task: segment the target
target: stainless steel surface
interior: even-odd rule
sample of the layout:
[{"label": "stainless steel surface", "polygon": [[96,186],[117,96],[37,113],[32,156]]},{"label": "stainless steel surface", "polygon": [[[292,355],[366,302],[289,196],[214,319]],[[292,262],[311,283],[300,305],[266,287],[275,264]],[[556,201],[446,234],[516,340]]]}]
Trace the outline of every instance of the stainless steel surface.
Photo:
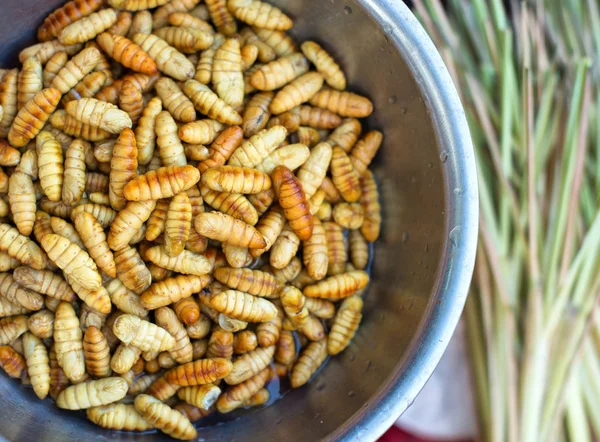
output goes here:
[{"label": "stainless steel surface", "polygon": [[[368,95],[374,100],[376,111],[368,123],[370,127],[383,129],[386,142],[374,166],[380,188],[384,213],[383,234],[376,246],[373,282],[367,296],[363,323],[352,345],[341,355],[331,360],[316,379],[307,386],[286,395],[272,406],[244,414],[230,421],[200,430],[201,440],[255,441],[374,440],[409,406],[432,372],[445,348],[461,313],[471,277],[476,245],[478,211],[475,164],[467,125],[458,97],[440,57],[422,28],[400,0],[270,0],[297,18],[293,33],[300,39],[312,38],[324,44],[342,63],[353,89]],[[57,410],[49,401],[39,402],[31,390],[0,376],[0,435],[12,441],[120,440],[164,440],[161,434],[142,435],[104,431],[87,422],[81,414]],[[3,31],[0,59],[3,65],[15,63],[18,50],[33,39],[35,30],[43,17],[63,0],[2,0],[0,27]]]}]

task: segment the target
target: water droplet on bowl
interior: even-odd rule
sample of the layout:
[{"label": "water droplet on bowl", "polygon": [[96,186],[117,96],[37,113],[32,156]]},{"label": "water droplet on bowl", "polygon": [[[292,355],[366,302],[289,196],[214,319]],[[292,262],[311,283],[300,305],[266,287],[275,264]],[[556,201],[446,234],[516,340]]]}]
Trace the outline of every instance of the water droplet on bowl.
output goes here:
[{"label": "water droplet on bowl", "polygon": [[401,109],[400,107],[400,113],[403,115],[407,114],[408,109],[406,107],[402,107]]},{"label": "water droplet on bowl", "polygon": [[447,161],[448,157],[448,152],[444,150],[440,153],[440,159],[444,164]]},{"label": "water droplet on bowl", "polygon": [[345,6],[343,10],[346,15],[351,15],[353,12],[352,8],[349,6]]},{"label": "water droplet on bowl", "polygon": [[393,95],[388,98],[388,103],[391,104],[395,104],[397,101],[397,97],[394,95]]},{"label": "water droplet on bowl", "polygon": [[351,390],[348,392],[348,396],[351,397],[357,396],[356,395],[356,393],[352,390]]},{"label": "water droplet on bowl", "polygon": [[429,168],[433,168],[433,163],[432,162],[428,162],[428,166]]}]

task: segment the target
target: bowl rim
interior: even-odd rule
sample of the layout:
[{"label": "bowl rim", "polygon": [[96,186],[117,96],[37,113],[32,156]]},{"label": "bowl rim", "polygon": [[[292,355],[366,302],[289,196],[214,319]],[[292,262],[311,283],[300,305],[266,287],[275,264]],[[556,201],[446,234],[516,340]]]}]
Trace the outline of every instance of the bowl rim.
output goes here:
[{"label": "bowl rim", "polygon": [[433,121],[440,150],[445,186],[446,238],[432,298],[425,316],[407,354],[397,366],[394,373],[379,388],[368,403],[336,430],[327,436],[326,440],[377,440],[412,403],[435,369],[449,342],[460,318],[467,296],[473,272],[477,245],[479,212],[477,174],[473,147],[465,113],[456,88],[445,64],[429,36],[408,7],[401,0],[354,0],[380,27],[399,52],[413,74]]}]

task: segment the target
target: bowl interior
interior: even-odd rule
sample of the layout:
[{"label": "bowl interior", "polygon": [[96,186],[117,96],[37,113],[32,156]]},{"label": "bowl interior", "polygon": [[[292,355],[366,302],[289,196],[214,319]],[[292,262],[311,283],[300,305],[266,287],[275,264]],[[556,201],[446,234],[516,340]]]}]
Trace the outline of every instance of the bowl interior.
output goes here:
[{"label": "bowl interior", "polygon": [[[446,167],[460,168],[460,164],[445,165],[448,154],[453,159],[452,150],[440,156],[444,142],[436,131],[427,104],[431,101],[422,92],[423,79],[413,77],[412,54],[406,51],[411,42],[402,41],[403,29],[415,25],[407,16],[395,16],[395,25],[383,23],[381,8],[391,8],[392,1],[352,0],[270,0],[296,19],[292,33],[298,40],[315,39],[334,54],[345,70],[351,89],[373,99],[376,110],[366,127],[383,130],[385,142],[373,166],[380,190],[384,221],[381,238],[376,245],[371,285],[366,297],[363,323],[351,346],[342,354],[332,359],[310,385],[284,395],[272,406],[240,414],[200,430],[201,438],[250,441],[287,439],[291,441],[348,438],[359,435],[374,438],[386,428],[367,427],[372,433],[364,434],[356,431],[367,420],[388,423],[413,400],[415,388],[397,388],[399,379],[419,390],[430,371],[418,372],[417,355],[427,345],[425,331],[431,329],[442,291],[440,286],[448,269],[448,211],[453,195],[448,189]],[[0,396],[5,399],[5,406],[0,407],[0,434],[10,440],[161,440],[161,434],[136,435],[102,430],[87,421],[81,414],[58,410],[47,400],[41,403],[30,389],[19,386],[17,382],[0,375]],[[4,67],[16,66],[18,51],[34,41],[35,31],[47,13],[63,0],[4,0],[0,26],[3,31],[3,43],[0,49],[0,64]],[[381,409],[382,398],[391,394],[398,407]],[[449,327],[453,327],[458,315],[455,311]],[[462,308],[462,300],[452,307]]]}]

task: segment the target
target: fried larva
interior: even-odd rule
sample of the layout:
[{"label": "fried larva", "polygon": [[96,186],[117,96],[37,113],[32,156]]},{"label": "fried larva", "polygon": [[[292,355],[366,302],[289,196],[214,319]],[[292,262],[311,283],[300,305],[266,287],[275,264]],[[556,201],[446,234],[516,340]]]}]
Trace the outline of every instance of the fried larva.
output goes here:
[{"label": "fried larva", "polygon": [[24,334],[23,341],[24,354],[27,366],[27,371],[34,391],[39,398],[43,399],[48,395],[50,387],[50,368],[48,354],[45,346],[40,338],[29,332]]},{"label": "fried larva", "polygon": [[160,157],[164,166],[183,166],[187,164],[183,146],[177,135],[178,129],[174,119],[168,111],[161,111],[156,118],[156,131],[157,137],[156,142],[158,146]]},{"label": "fried larva", "polygon": [[213,34],[204,30],[184,27],[163,27],[154,31],[154,34],[163,39],[175,48],[183,53],[190,54],[195,54],[197,51],[205,49],[211,46],[214,40]]},{"label": "fried larva", "polygon": [[41,309],[43,305],[43,297],[39,294],[29,289],[20,286],[14,279],[10,273],[0,273],[0,295],[4,297],[14,304],[23,306],[25,308],[31,311],[36,311]]},{"label": "fried larva", "polygon": [[257,348],[240,356],[234,361],[231,372],[224,378],[225,382],[230,385],[237,385],[249,379],[257,374],[268,366],[272,360],[275,353],[275,346],[273,345],[265,348],[261,347]]},{"label": "fried larva", "polygon": [[195,72],[193,64],[180,52],[158,36],[150,34],[142,34],[140,33],[133,36],[133,42],[140,46],[155,62],[158,69],[173,78],[180,81],[184,81],[193,77]]},{"label": "fried larva", "polygon": [[292,171],[303,165],[309,157],[310,151],[306,145],[302,144],[290,144],[281,147],[272,152],[262,163],[256,166],[256,169],[269,175],[272,174],[276,167],[283,166]]},{"label": "fried larva", "polygon": [[218,399],[216,405],[218,411],[222,413],[228,413],[241,406],[242,406],[260,390],[264,387],[271,374],[271,369],[267,367],[254,376],[241,383],[227,389]]},{"label": "fried larva", "polygon": [[326,231],[328,255],[328,259],[329,263],[327,271],[328,275],[336,275],[344,272],[345,265],[347,261],[347,255],[345,238],[343,228],[334,222],[325,222],[323,225]]},{"label": "fried larva", "polygon": [[57,308],[55,313],[54,330],[54,340],[57,359],[65,374],[72,382],[79,382],[84,378],[85,372],[84,357],[82,339],[82,334],[79,321],[72,306],[68,302],[61,301]]},{"label": "fried larva", "polygon": [[61,192],[63,201],[68,204],[72,205],[80,201],[86,188],[86,175],[85,152],[84,140],[74,140],[69,146],[65,154],[64,169],[64,175],[63,184]]},{"label": "fried larva", "polygon": [[313,315],[319,318],[325,319],[329,319],[333,317],[335,313],[335,306],[332,302],[325,300],[317,298],[313,298],[305,297],[305,306],[309,311]]},{"label": "fried larva", "polygon": [[130,290],[118,279],[114,279],[106,285],[106,289],[110,297],[113,304],[124,313],[132,314],[141,318],[145,318],[148,314],[148,310],[143,307],[140,297],[134,292]]},{"label": "fried larva", "polygon": [[200,178],[200,174],[197,168],[189,165],[184,166],[176,166],[162,167],[154,171],[150,171],[130,181],[124,188],[124,195],[127,200],[132,201],[154,200],[171,197],[180,192],[188,189],[197,183]]},{"label": "fried larva", "polygon": [[148,34],[152,33],[153,25],[152,16],[151,12],[146,10],[142,10],[135,13],[132,20],[132,23],[128,32],[127,37],[130,38],[137,33],[141,33]]},{"label": "fried larva", "polygon": [[74,221],[75,227],[80,235],[90,255],[100,269],[110,276],[116,278],[116,267],[113,254],[109,247],[103,227],[101,225],[92,214],[85,212],[81,212],[74,217]]},{"label": "fried larva", "polygon": [[350,154],[350,158],[353,165],[360,177],[367,169],[380,147],[383,140],[383,134],[379,131],[370,131],[361,138],[354,146]]},{"label": "fried larva", "polygon": [[270,250],[272,246],[281,232],[285,224],[284,212],[282,208],[274,204],[262,217],[256,226],[256,228],[265,240],[266,246],[262,248],[252,250],[251,255],[255,258]]},{"label": "fried larva", "polygon": [[280,293],[280,300],[286,314],[286,317],[293,323],[295,327],[299,328],[307,324],[309,314],[308,310],[305,306],[305,298],[300,290],[291,286],[286,286]]},{"label": "fried larva", "polygon": [[286,85],[300,76],[308,72],[309,66],[307,59],[301,54],[295,53],[278,59],[259,68],[250,78],[250,84],[257,89],[261,91],[273,91]]},{"label": "fried larva", "polygon": [[134,405],[130,405],[119,403],[89,408],[86,411],[88,419],[100,427],[119,431],[123,430],[130,431],[145,431],[153,428],[152,424],[146,421],[135,409]]},{"label": "fried larva", "polygon": [[74,22],[84,17],[89,15],[99,9],[103,5],[103,0],[76,0],[68,2],[48,15],[41,26],[37,29],[37,38],[42,42],[51,40],[57,37],[64,28]]},{"label": "fried larva", "polygon": [[207,86],[195,80],[187,80],[183,87],[183,91],[190,99],[193,103],[196,109],[201,113],[211,118],[226,124],[237,125],[242,123],[242,118],[238,113]]},{"label": "fried larva", "polygon": [[193,358],[193,349],[189,338],[184,327],[177,317],[174,311],[167,307],[162,307],[155,311],[155,317],[157,324],[167,330],[175,339],[175,344],[173,348],[169,350],[169,354],[174,358],[177,363],[181,364],[191,362]]},{"label": "fried larva", "polygon": [[322,75],[316,72],[308,72],[297,78],[287,85],[277,93],[270,105],[270,111],[276,115],[280,114],[304,103],[310,100],[321,88],[324,80]]},{"label": "fried larva", "polygon": [[41,63],[37,57],[31,56],[23,62],[22,68],[18,75],[17,83],[18,87],[17,100],[17,108],[20,109],[43,88],[42,66]]},{"label": "fried larva", "polygon": [[297,388],[305,384],[323,363],[327,356],[327,341],[325,340],[310,343],[301,353],[297,361],[293,366],[290,377],[292,387]]},{"label": "fried larva", "polygon": [[274,297],[282,286],[280,282],[276,280],[273,276],[265,272],[258,270],[229,268],[227,267],[222,267],[214,270],[214,277],[222,283],[227,285],[231,288],[257,296],[264,297]]},{"label": "fried larva", "polygon": [[340,225],[341,227],[349,229],[359,229],[362,225],[364,221],[364,217],[363,208],[360,203],[347,203],[340,203],[334,206],[333,211],[333,217],[336,223]]},{"label": "fried larva", "polygon": [[47,270],[36,270],[26,266],[22,266],[15,269],[12,275],[16,282],[22,286],[29,289],[54,298],[70,302],[74,300],[76,296],[70,286],[59,275]]},{"label": "fried larva", "polygon": [[281,126],[275,126],[271,128],[262,130],[241,144],[231,155],[228,164],[232,166],[255,167],[264,161],[284,140],[287,135],[287,130]]},{"label": "fried larva", "polygon": [[371,171],[366,170],[360,181],[361,195],[361,203],[364,213],[364,221],[361,228],[361,232],[367,241],[372,242],[376,241],[378,239],[380,232],[382,219],[381,208],[379,201],[379,195],[376,182]]},{"label": "fried larva", "polygon": [[243,116],[243,127],[244,133],[247,137],[251,137],[266,127],[267,124],[271,115],[269,111],[269,106],[274,96],[274,92],[261,92],[252,96],[246,106]]},{"label": "fried larva", "polygon": [[358,172],[354,168],[350,159],[340,146],[334,146],[332,152],[332,156],[330,164],[330,168],[333,182],[335,186],[346,202],[356,202],[360,197],[361,192]]},{"label": "fried larva", "polygon": [[360,270],[356,270],[332,276],[316,284],[307,286],[303,290],[304,295],[310,297],[322,298],[336,300],[350,296],[366,286],[369,281],[369,275],[364,271]]},{"label": "fried larva", "polygon": [[218,31],[226,36],[231,36],[237,32],[237,24],[234,18],[229,11],[227,7],[227,0],[209,0],[205,2],[211,18]]},{"label": "fried larva", "polygon": [[144,419],[163,432],[175,438],[183,440],[189,440],[197,438],[197,432],[190,422],[185,416],[151,396],[143,394],[136,397],[135,402],[135,409],[141,414]]},{"label": "fried larva", "polygon": [[333,146],[338,145],[348,154],[357,141],[362,129],[361,123],[356,118],[348,118],[343,120],[342,124],[333,131],[328,138],[327,142]]},{"label": "fried larva", "polygon": [[25,360],[21,354],[8,345],[0,346],[0,366],[9,377],[17,379],[22,379],[27,373]]},{"label": "fried larva", "polygon": [[242,60],[240,49],[240,44],[238,40],[232,38],[227,40],[216,50],[212,67],[212,83],[218,96],[229,105],[233,108],[237,108],[243,103],[244,97],[244,88]]},{"label": "fried larva", "polygon": [[155,130],[155,121],[157,116],[162,110],[162,102],[159,97],[153,97],[147,104],[143,111],[141,116],[135,129],[136,141],[138,152],[138,163],[142,165],[146,165],[149,163],[155,148],[156,133]]},{"label": "fried larva", "polygon": [[69,55],[73,55],[79,52],[82,48],[82,44],[64,45],[57,39],[36,44],[23,49],[19,54],[19,61],[23,62],[31,56],[36,56],[43,65],[53,56],[57,53],[64,51]]},{"label": "fried larva", "polygon": [[197,231],[204,236],[209,238],[228,243],[234,246],[257,248],[264,248],[266,244],[265,240],[259,232],[253,227],[228,215],[217,212],[210,212],[200,214],[195,218],[194,225]]},{"label": "fried larva", "polygon": [[369,99],[360,95],[346,91],[341,91],[329,89],[323,89],[315,94],[310,100],[311,105],[330,110],[342,117],[363,118],[369,116],[373,110],[373,105]]},{"label": "fried larva", "polygon": [[27,237],[20,235],[17,229],[7,224],[0,224],[0,251],[5,252],[10,256],[17,259],[22,263],[36,269],[42,269],[46,268],[46,261],[45,256],[39,247]]},{"label": "fried larva", "polygon": [[58,129],[68,135],[90,141],[104,141],[112,135],[108,132],[99,128],[79,121],[73,117],[67,114],[65,110],[59,110],[54,112],[50,118],[50,122],[54,129]]},{"label": "fried larva", "polygon": [[[156,91],[164,106],[174,118],[180,121],[188,123],[196,120],[196,112],[192,103],[183,93],[177,84],[171,79],[166,77],[162,77],[157,82],[155,86]],[[190,142],[192,141],[184,140]]]},{"label": "fried larva", "polygon": [[165,330],[152,323],[129,314],[124,314],[117,318],[112,329],[115,334],[121,341],[127,345],[132,345],[143,351],[163,351],[172,349],[175,345],[175,339]]},{"label": "fried larva", "polygon": [[207,274],[211,271],[212,267],[209,261],[204,256],[185,250],[179,255],[172,257],[168,255],[163,246],[158,246],[150,248],[146,251],[145,258],[162,267],[184,274],[201,276]]},{"label": "fried larva", "polygon": [[209,158],[203,161],[198,164],[198,170],[202,173],[206,172],[208,169],[224,165],[240,144],[243,138],[243,132],[241,128],[237,126],[233,126],[224,130],[215,140],[211,145],[209,152]]},{"label": "fried larva", "polygon": [[13,216],[13,220],[18,229],[21,234],[28,236],[32,233],[35,220],[36,210],[36,201],[33,183],[31,176],[21,172],[14,172],[9,179],[8,199],[10,206],[10,210]]},{"label": "fried larva", "polygon": [[172,198],[168,208],[165,223],[165,250],[169,256],[177,256],[182,252],[187,241],[190,233],[192,217],[192,210],[188,195],[182,192]]},{"label": "fried larva", "polygon": [[176,385],[185,386],[202,385],[212,383],[228,375],[232,368],[232,363],[228,359],[220,358],[215,358],[211,359],[201,359],[181,365],[172,369],[165,374],[165,378],[168,382]]},{"label": "fried larva", "polygon": [[69,216],[73,219],[81,212],[87,212],[93,215],[103,228],[109,227],[115,219],[117,212],[109,207],[98,204],[85,203],[87,204],[81,204],[77,206],[71,211]]},{"label": "fried larva", "polygon": [[132,14],[127,11],[120,11],[118,15],[117,20],[107,31],[109,33],[118,36],[125,36],[128,32],[132,22]]},{"label": "fried larva", "polygon": [[293,25],[293,21],[278,8],[264,2],[257,0],[229,0],[228,7],[235,17],[244,22],[259,28],[284,31],[290,29]]},{"label": "fried larva", "polygon": [[343,91],[346,87],[346,79],[342,70],[332,57],[320,46],[316,43],[312,41],[305,41],[301,47],[302,51],[307,58],[314,64],[316,68],[324,77],[326,82],[335,89]]},{"label": "fried larva", "polygon": [[71,116],[81,122],[101,129],[114,134],[118,134],[125,129],[132,127],[132,121],[128,114],[120,109],[115,105],[92,98],[83,98],[79,100],[70,102],[65,107],[66,112]]},{"label": "fried larva", "polygon": [[138,156],[136,140],[133,131],[126,127],[120,134],[114,147],[111,163],[109,194],[111,205],[115,210],[122,210],[125,206],[127,201],[123,195],[123,190],[126,184],[137,175]]},{"label": "fried larva", "polygon": [[60,100],[61,95],[60,91],[54,88],[47,88],[36,93],[23,107],[18,113],[13,121],[8,134],[8,139],[12,146],[16,147],[20,147],[24,146],[39,133],[52,113],[56,108]]},{"label": "fried larva", "polygon": [[144,99],[141,91],[132,81],[125,81],[122,86],[119,96],[119,107],[129,115],[133,125],[136,125],[140,117],[144,107]]},{"label": "fried larva", "polygon": [[169,278],[153,284],[140,296],[144,307],[150,310],[165,306],[178,301],[199,292],[211,282],[212,278],[206,275],[202,276],[188,275],[179,275],[173,278]]},{"label": "fried larva", "polygon": [[117,15],[114,9],[108,8],[94,13],[68,25],[62,29],[58,36],[58,40],[65,45],[72,45],[78,43],[83,43],[94,38],[96,36],[112,26],[117,20]]},{"label": "fried larva", "polygon": [[279,202],[284,211],[285,216],[288,220],[291,227],[301,240],[307,240],[312,235],[313,227],[313,220],[307,200],[301,184],[294,174],[290,170],[283,166],[278,166],[273,172],[272,177],[275,191],[278,197]]},{"label": "fried larva", "polygon": [[115,8],[131,11],[135,11],[155,8],[159,6],[163,5],[170,0],[108,0],[108,4]]},{"label": "fried larva", "polygon": [[209,299],[210,301],[210,306],[216,310],[236,319],[251,322],[264,322],[272,320],[277,314],[277,309],[275,305],[265,299],[252,296],[252,295],[236,290],[227,290],[220,293],[211,295]]},{"label": "fried larva", "polygon": [[114,253],[115,262],[117,270],[117,276],[127,288],[133,291],[137,294],[140,294],[150,286],[152,278],[150,272],[144,263],[136,249],[128,246],[126,246]]},{"label": "fried larva", "polygon": [[99,378],[110,376],[111,372],[110,363],[110,350],[106,339],[101,330],[94,326],[89,326],[85,333],[83,340],[83,347],[85,358],[85,362],[87,371],[92,377]]},{"label": "fried larva", "polygon": [[189,297],[180,300],[173,304],[173,308],[177,316],[185,325],[189,326],[193,324],[199,320],[200,316],[200,309],[197,303],[193,297]]},{"label": "fried larva", "polygon": [[127,394],[128,386],[126,381],[120,377],[111,377],[93,381],[89,381],[69,387],[62,391],[57,398],[56,403],[59,408],[74,410],[83,409],[104,405],[121,400]]},{"label": "fried larva", "polygon": [[201,195],[205,203],[218,210],[237,219],[241,220],[250,225],[255,225],[258,220],[258,214],[255,209],[245,196],[240,194],[234,193],[220,192],[209,189],[206,185],[201,185]]}]

